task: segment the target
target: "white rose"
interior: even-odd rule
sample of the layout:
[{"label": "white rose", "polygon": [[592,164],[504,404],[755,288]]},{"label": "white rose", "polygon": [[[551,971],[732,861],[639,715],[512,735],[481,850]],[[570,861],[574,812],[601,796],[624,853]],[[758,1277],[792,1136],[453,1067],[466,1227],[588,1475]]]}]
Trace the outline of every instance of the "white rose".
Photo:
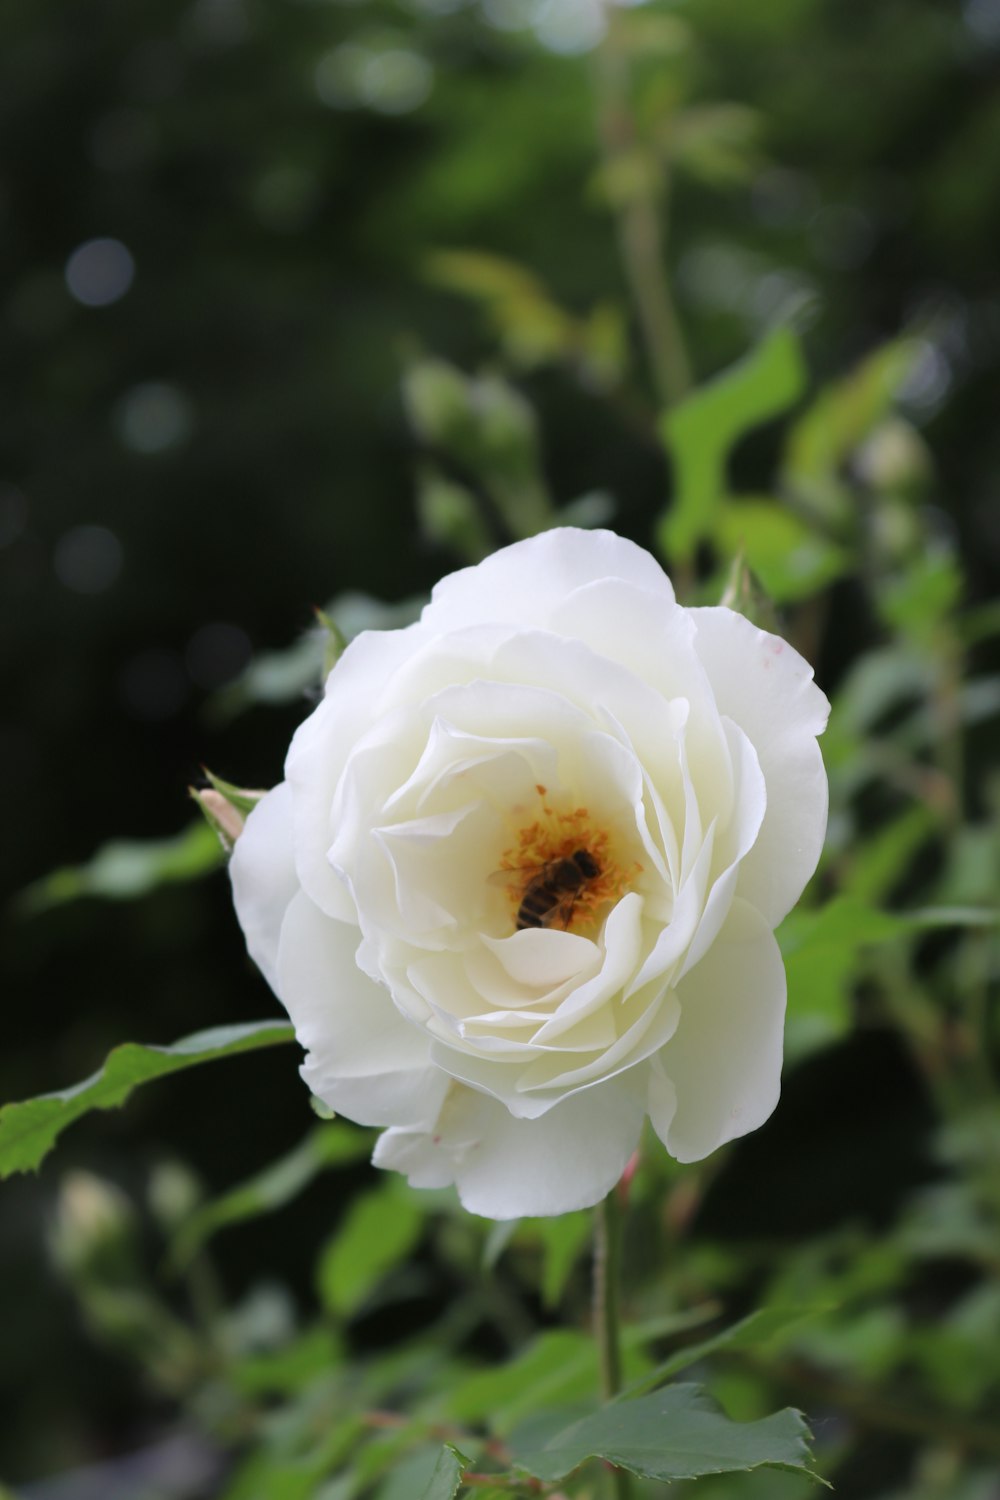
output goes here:
[{"label": "white rose", "polygon": [[422,1187],[455,1184],[466,1208],[492,1218],[558,1213],[594,1204],[613,1187],[638,1142],[645,1116],[674,1158],[695,1161],[767,1119],[778,1100],[786,981],[773,929],[798,898],[819,857],[827,815],[827,783],[817,743],[829,709],[807,663],[788,644],[725,608],[683,609],[653,557],[614,534],[558,529],[510,547],[441,581],[417,625],[360,635],[330,673],[323,701],[293,737],[283,781],[250,814],[230,864],[236,905],[249,950],[289,1013],[307,1056],[301,1072],[312,1090],[338,1114],[383,1128],[373,1159]]}]

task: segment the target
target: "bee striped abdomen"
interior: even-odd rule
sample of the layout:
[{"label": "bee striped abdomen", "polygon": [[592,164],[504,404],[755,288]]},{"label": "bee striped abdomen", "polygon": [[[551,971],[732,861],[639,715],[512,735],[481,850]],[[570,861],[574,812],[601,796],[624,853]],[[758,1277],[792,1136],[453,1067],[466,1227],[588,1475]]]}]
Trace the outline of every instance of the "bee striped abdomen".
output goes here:
[{"label": "bee striped abdomen", "polygon": [[576,900],[588,880],[594,879],[600,872],[597,862],[587,849],[579,849],[569,858],[556,859],[543,866],[526,886],[516,917],[516,930],[549,926],[561,918],[563,927],[568,927],[572,919]]}]

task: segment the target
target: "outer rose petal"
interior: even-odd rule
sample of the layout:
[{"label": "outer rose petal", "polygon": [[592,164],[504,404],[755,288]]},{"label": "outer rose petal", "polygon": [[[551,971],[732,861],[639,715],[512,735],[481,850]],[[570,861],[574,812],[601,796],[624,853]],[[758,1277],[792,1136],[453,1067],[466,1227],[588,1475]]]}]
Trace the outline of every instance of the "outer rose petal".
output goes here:
[{"label": "outer rose petal", "polygon": [[230,859],[229,870],[237,915],[245,936],[248,950],[273,990],[277,993],[277,959],[281,925],[288,907],[298,888],[294,857],[291,797],[289,786],[284,781],[268,793],[249,814]]},{"label": "outer rose petal", "polygon": [[363,632],[348,646],[327,679],[325,698],[295,732],[285,764],[286,781],[292,787],[296,869],[301,883],[317,905],[333,917],[349,921],[353,916],[352,901],[326,858],[333,836],[331,813],[334,793],[345,764],[356,744],[379,716],[377,700],[388,677],[418,649],[425,634],[419,624],[401,630]]},{"label": "outer rose petal", "polygon": [[386,990],[363,973],[356,963],[360,937],[357,927],[327,918],[302,891],[291,903],[282,930],[278,964],[280,996],[293,1022],[298,1040],[309,1052],[302,1070],[309,1087],[335,1110],[342,1111],[360,1123],[380,1125],[407,1122],[433,1111],[448,1082],[428,1063],[429,1039],[399,1013]]},{"label": "outer rose petal", "polygon": [[794,905],[817,864],[825,836],[829,787],[816,737],[825,729],[831,705],[813,681],[813,669],[785,640],[758,629],[738,613],[719,607],[692,609],[697,628],[695,646],[710,679],[720,713],[729,717],[745,732],[756,751],[767,788],[767,810],[757,842],[741,864],[738,892],[760,910],[772,927],[776,926]]},{"label": "outer rose petal", "polygon": [[500,1102],[457,1084],[450,1090],[433,1130],[392,1129],[382,1134],[372,1158],[376,1165],[404,1171],[414,1186],[442,1186],[455,1182],[463,1206],[469,1211],[493,1219],[557,1215],[599,1203],[620,1178],[639,1139],[644,1115],[644,1068],[641,1078],[625,1076],[570,1096],[538,1120],[514,1120]]},{"label": "outer rose petal", "polygon": [[786,988],[784,968],[775,938],[763,918],[748,902],[737,899],[716,941],[706,955],[676,988],[682,1015],[674,1036],[659,1054],[648,1101],[653,1125],[671,1154],[683,1163],[702,1159],[719,1146],[760,1126],[771,1114],[779,1098]]},{"label": "outer rose petal", "polygon": [[672,602],[674,597],[670,581],[648,552],[609,531],[586,531],[568,527],[557,528],[497,551],[478,565],[457,571],[439,582],[433,591],[431,604],[425,609],[421,622],[435,631],[451,631],[475,624],[511,622],[525,629],[547,625],[552,612],[564,604],[573,591],[602,578],[614,578],[661,595]]}]

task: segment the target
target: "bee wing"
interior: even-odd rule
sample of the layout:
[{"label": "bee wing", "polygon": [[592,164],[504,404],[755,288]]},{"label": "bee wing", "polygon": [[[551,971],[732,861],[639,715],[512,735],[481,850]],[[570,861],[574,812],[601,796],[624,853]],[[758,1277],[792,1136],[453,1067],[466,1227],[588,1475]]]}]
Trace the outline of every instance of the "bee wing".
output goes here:
[{"label": "bee wing", "polygon": [[561,894],[547,915],[543,925],[547,927],[559,926],[564,930],[568,929],[573,919],[579,894],[575,891],[568,891]]},{"label": "bee wing", "polygon": [[541,874],[552,867],[558,861],[548,861],[537,864],[529,865],[522,865],[512,869],[503,868],[492,872],[487,878],[489,884],[510,889],[519,886],[525,887]]}]

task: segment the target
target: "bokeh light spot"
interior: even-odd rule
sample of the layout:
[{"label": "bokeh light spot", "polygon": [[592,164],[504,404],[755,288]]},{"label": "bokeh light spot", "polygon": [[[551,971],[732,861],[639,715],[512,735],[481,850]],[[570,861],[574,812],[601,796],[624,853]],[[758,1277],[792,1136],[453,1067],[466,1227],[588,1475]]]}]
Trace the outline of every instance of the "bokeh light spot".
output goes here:
[{"label": "bokeh light spot", "polygon": [[535,15],[537,7],[533,0],[483,0],[483,10],[486,21],[498,30],[513,32],[527,28],[531,23]]},{"label": "bokeh light spot", "polygon": [[433,83],[433,71],[426,59],[410,49],[395,48],[372,54],[362,67],[360,80],[362,100],[378,112],[395,115],[412,112],[425,102],[430,95]]},{"label": "bokeh light spot", "polygon": [[1000,48],[1000,0],[965,0],[963,7],[963,18],[967,29],[976,40],[988,48]]},{"label": "bokeh light spot", "polygon": [[194,414],[191,402],[179,388],[166,382],[148,382],[133,387],[116,404],[113,414],[114,427],[122,443],[136,453],[155,454],[180,446],[189,438],[194,426]]},{"label": "bokeh light spot", "polygon": [[95,595],[103,592],[113,584],[121,570],[123,557],[121,545],[116,535],[105,526],[86,524],[74,527],[63,534],[56,544],[53,559],[54,570],[61,583],[75,592],[86,595]]},{"label": "bokeh light spot", "polygon": [[125,245],[117,239],[101,237],[85,241],[73,251],[66,263],[64,273],[66,284],[72,296],[85,307],[101,307],[110,305],[121,299],[131,287],[135,269],[133,257]]},{"label": "bokeh light spot", "polygon": [[374,48],[353,43],[345,43],[324,55],[317,64],[314,77],[316,92],[322,103],[334,108],[366,107],[387,115],[401,115],[414,111],[427,100],[433,86],[433,70],[429,62],[417,52],[405,47]]},{"label": "bokeh light spot", "polygon": [[583,53],[595,48],[603,37],[606,25],[602,0],[544,0],[533,27],[540,42],[551,51],[568,55]]},{"label": "bokeh light spot", "polygon": [[917,356],[900,386],[898,394],[901,402],[925,418],[934,412],[944,400],[952,384],[952,369],[947,357],[939,345],[929,339],[920,339],[918,343]]}]

